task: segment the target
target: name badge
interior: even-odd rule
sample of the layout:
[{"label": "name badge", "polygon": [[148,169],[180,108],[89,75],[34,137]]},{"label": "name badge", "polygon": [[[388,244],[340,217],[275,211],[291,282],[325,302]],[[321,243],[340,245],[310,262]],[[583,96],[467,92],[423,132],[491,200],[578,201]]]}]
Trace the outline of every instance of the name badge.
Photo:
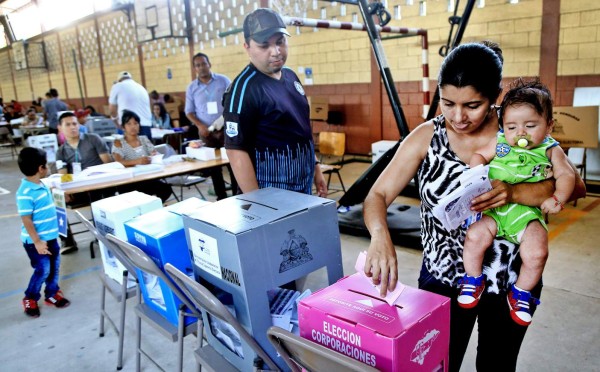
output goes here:
[{"label": "name badge", "polygon": [[72,166],[73,175],[75,175],[81,172],[82,168],[81,165],[82,164],[78,162],[74,162],[73,161]]},{"label": "name badge", "polygon": [[218,108],[217,103],[216,101],[212,101],[207,103],[207,113],[210,114],[217,114],[218,112]]}]

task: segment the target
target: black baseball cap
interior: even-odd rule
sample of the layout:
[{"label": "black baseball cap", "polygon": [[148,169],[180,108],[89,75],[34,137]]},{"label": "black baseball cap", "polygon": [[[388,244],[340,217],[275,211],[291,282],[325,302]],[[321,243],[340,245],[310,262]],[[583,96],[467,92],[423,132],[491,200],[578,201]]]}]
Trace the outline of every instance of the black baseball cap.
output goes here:
[{"label": "black baseball cap", "polygon": [[268,41],[270,37],[277,33],[281,33],[290,36],[286,29],[286,26],[279,14],[272,10],[267,8],[258,8],[246,16],[243,27],[245,39],[251,38],[258,43],[262,44]]}]

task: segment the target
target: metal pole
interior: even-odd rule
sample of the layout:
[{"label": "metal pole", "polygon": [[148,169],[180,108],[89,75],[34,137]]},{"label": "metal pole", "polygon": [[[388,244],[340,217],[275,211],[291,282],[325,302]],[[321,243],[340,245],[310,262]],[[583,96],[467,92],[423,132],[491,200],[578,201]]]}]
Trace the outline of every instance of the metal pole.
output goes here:
[{"label": "metal pole", "polygon": [[[460,18],[457,31],[451,45],[446,46],[445,52],[441,57],[445,57],[449,52],[460,44],[470,16],[476,0],[468,0],[462,15]],[[436,114],[439,102],[439,87],[437,87],[431,102],[431,105],[428,112],[426,120],[432,119]],[[451,38],[451,34],[453,30],[453,26],[450,30],[449,41]],[[458,1],[456,5],[458,8]]]},{"label": "metal pole", "polygon": [[85,107],[85,98],[83,93],[81,80],[79,71],[79,67],[77,63],[77,61],[76,54],[74,49],[72,49],[72,54],[74,66],[75,67],[78,84],[80,94],[82,103],[82,107]]}]

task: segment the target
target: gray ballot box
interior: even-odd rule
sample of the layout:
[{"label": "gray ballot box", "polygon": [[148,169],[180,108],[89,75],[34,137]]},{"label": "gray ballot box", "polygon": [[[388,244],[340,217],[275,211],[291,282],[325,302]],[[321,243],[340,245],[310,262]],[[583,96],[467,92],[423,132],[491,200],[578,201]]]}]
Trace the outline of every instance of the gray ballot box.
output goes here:
[{"label": "gray ballot box", "polygon": [[[336,203],[332,200],[274,188],[267,188],[221,200],[184,216],[184,227],[196,280],[212,288],[218,296],[223,294],[232,301],[236,317],[279,366],[284,370],[290,370],[268,341],[266,331],[272,324],[268,291],[302,278],[319,269],[326,268],[329,286],[343,276],[340,236],[338,226]],[[233,351],[216,338],[209,319],[204,313],[208,342],[237,368],[244,371],[252,371],[255,353],[244,343]]]}]

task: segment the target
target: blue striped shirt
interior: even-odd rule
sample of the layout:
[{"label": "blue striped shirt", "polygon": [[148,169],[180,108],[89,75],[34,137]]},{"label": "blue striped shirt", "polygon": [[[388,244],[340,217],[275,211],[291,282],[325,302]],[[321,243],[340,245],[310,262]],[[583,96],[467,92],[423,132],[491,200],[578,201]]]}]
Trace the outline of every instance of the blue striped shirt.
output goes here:
[{"label": "blue striped shirt", "polygon": [[[31,182],[24,178],[16,194],[16,202],[19,215],[24,216],[31,215],[35,229],[41,240],[47,241],[58,238],[58,224],[56,210],[50,190],[42,183],[38,184]],[[21,238],[22,242],[32,244],[33,242],[23,224],[21,234]]]}]

